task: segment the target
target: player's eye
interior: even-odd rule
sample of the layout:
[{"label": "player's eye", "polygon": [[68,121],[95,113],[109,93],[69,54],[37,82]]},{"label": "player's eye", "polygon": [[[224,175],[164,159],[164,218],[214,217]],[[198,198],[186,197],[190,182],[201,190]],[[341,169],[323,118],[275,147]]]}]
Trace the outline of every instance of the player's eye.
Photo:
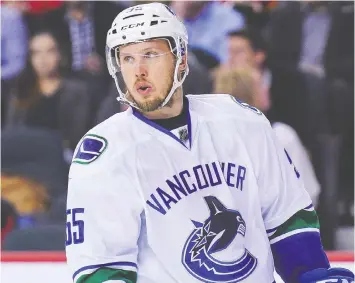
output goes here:
[{"label": "player's eye", "polygon": [[123,62],[128,63],[133,63],[134,59],[132,56],[124,56],[123,58]]},{"label": "player's eye", "polygon": [[153,51],[149,51],[144,54],[144,58],[153,58],[157,56],[159,54],[157,52]]}]

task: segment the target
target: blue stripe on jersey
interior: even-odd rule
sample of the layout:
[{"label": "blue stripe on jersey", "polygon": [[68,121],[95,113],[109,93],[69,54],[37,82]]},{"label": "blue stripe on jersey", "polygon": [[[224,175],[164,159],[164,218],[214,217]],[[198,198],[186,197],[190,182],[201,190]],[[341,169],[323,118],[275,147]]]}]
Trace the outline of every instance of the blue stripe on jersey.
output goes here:
[{"label": "blue stripe on jersey", "polygon": [[279,228],[278,227],[271,229],[265,231],[268,233],[268,234],[277,230]]},{"label": "blue stripe on jersey", "polygon": [[304,208],[305,209],[309,209],[313,207],[313,204],[310,204],[310,205]]},{"label": "blue stripe on jersey", "polygon": [[99,264],[95,265],[85,266],[79,269],[74,273],[72,278],[74,279],[80,272],[90,269],[95,269],[103,267],[108,267],[117,265],[120,266],[129,266],[133,267],[138,268],[136,263],[130,262],[113,262],[109,263]]},{"label": "blue stripe on jersey", "polygon": [[317,232],[304,232],[302,233],[296,234],[281,240],[271,245],[273,255],[275,264],[275,268],[277,272],[284,281],[288,283],[294,283],[299,282],[298,280],[299,276],[305,272],[318,268],[328,268],[330,267],[328,259],[324,251],[321,243],[320,234]]}]

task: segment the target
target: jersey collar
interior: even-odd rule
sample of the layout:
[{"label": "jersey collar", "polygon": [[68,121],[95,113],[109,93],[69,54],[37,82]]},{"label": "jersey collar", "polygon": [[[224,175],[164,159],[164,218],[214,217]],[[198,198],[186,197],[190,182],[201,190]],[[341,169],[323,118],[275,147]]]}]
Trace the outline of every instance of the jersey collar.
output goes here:
[{"label": "jersey collar", "polygon": [[184,96],[183,103],[183,107],[185,108],[186,106],[187,111],[185,111],[187,116],[187,121],[189,140],[189,144],[190,148],[189,148],[176,136],[173,133],[154,122],[154,120],[151,120],[147,118],[139,112],[139,111],[132,107],[132,112],[134,116],[146,124],[167,135],[175,140],[186,148],[191,150],[192,146],[192,137],[191,122],[191,118],[188,98]]}]

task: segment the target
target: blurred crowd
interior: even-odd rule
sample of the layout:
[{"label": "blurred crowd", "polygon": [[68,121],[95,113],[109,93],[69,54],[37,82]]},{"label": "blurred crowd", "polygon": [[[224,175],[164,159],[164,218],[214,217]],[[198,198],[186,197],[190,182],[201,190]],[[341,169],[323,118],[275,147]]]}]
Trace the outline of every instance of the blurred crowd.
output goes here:
[{"label": "blurred crowd", "polygon": [[[353,226],[354,202],[354,2],[322,1],[283,2],[273,1],[217,1],[165,1],[185,23],[189,36],[188,64],[191,70],[183,86],[184,94],[228,93],[262,111],[268,118],[278,137],[292,159],[296,170],[301,176],[319,214],[324,247],[328,249],[335,249],[335,232],[338,226]],[[1,232],[2,248],[6,250],[64,250],[67,175],[74,149],[81,137],[92,127],[127,107],[116,102],[117,90],[106,68],[105,51],[106,34],[117,14],[127,7],[151,1],[1,1],[1,142],[2,146],[1,159]]]}]

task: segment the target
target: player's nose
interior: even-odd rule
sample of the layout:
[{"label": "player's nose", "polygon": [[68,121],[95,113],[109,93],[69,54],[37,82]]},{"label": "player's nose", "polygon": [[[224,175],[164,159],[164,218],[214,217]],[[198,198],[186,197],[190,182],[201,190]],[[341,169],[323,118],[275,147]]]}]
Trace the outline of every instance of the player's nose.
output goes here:
[{"label": "player's nose", "polygon": [[135,66],[135,71],[136,77],[146,77],[148,76],[148,72],[147,67],[145,64],[139,63]]}]

